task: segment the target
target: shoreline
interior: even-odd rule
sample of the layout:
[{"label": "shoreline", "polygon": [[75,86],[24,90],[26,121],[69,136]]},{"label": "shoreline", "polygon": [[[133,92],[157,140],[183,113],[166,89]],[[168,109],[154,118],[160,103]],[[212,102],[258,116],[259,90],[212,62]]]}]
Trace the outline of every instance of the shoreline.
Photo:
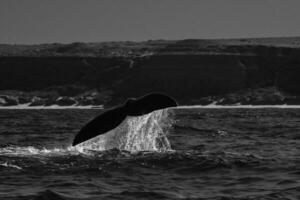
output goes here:
[{"label": "shoreline", "polygon": [[[287,104],[279,105],[219,105],[212,104],[208,105],[182,105],[175,108],[176,109],[191,109],[195,108],[214,109],[254,109],[271,108],[292,109],[300,109],[300,105],[285,105]],[[60,106],[56,105],[48,106],[34,106],[22,105],[19,105],[15,106],[0,106],[0,110],[37,110],[44,109],[42,110],[61,109],[104,109],[103,105],[98,105],[74,106]]]},{"label": "shoreline", "polygon": [[57,105],[45,106],[30,106],[26,105],[22,104],[24,105],[8,106],[0,106],[0,110],[4,110],[9,109],[14,110],[14,109],[18,110],[22,110],[22,109],[26,110],[30,110],[47,109],[45,110],[50,109],[48,110],[53,109],[103,109],[103,105],[95,105],[77,106],[61,106]]},{"label": "shoreline", "polygon": [[269,108],[273,108],[290,109],[300,109],[300,105],[285,105],[287,104],[279,105],[216,105],[212,104],[210,105],[187,105],[178,106],[177,109],[184,109],[201,108],[218,109],[254,109]]}]

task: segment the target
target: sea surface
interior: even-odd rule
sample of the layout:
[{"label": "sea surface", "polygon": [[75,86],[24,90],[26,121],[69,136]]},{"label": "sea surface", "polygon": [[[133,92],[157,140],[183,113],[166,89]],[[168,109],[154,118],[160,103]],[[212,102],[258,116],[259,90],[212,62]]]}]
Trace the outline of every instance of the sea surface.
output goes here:
[{"label": "sea surface", "polygon": [[300,109],[266,108],[217,108],[213,109],[189,107],[156,111],[147,115],[135,118],[128,118],[117,128],[108,133],[74,147],[71,146],[72,140],[81,127],[103,111],[96,109],[79,109],[57,110],[53,109],[33,110],[0,109],[0,200],[14,199],[55,200],[68,199],[72,200],[79,199],[198,199],[218,199],[223,200],[236,199],[268,199],[285,199],[300,200]]}]

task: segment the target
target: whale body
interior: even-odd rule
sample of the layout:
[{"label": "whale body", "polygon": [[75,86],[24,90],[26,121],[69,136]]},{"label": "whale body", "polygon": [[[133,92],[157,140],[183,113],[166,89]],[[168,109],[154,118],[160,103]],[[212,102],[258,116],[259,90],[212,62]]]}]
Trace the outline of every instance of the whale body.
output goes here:
[{"label": "whale body", "polygon": [[98,116],[85,125],[79,132],[75,137],[72,145],[74,146],[85,141],[97,136],[105,133],[115,128],[128,116],[139,116],[147,114],[153,111],[162,109],[170,107],[177,107],[177,102],[172,98],[164,94],[156,93],[151,93],[136,99],[132,98],[128,99],[124,104],[108,110]]}]

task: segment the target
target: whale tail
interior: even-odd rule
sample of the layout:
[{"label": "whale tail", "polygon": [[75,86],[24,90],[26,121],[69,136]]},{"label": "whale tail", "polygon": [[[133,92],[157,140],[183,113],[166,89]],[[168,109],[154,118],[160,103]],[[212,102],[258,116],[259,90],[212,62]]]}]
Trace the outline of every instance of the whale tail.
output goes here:
[{"label": "whale tail", "polygon": [[176,107],[177,103],[174,99],[166,95],[158,93],[152,93],[147,95],[146,95],[137,99],[131,98],[127,100],[125,104],[106,111],[100,115],[95,118],[83,127],[75,137],[72,145],[74,146],[85,141],[97,136],[105,133],[115,128],[124,121],[127,116],[139,116],[147,114],[153,111],[162,109],[170,107]]}]

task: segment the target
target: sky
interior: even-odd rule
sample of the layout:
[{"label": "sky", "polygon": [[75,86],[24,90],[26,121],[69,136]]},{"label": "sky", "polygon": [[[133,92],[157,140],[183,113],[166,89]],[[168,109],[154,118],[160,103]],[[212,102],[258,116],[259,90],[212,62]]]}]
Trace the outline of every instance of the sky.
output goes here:
[{"label": "sky", "polygon": [[83,42],[122,41],[140,41],[154,39],[182,39],[233,38],[291,36],[300,36],[300,0],[294,0],[0,0],[0,43],[15,44],[31,44],[59,42],[60,43]]}]

